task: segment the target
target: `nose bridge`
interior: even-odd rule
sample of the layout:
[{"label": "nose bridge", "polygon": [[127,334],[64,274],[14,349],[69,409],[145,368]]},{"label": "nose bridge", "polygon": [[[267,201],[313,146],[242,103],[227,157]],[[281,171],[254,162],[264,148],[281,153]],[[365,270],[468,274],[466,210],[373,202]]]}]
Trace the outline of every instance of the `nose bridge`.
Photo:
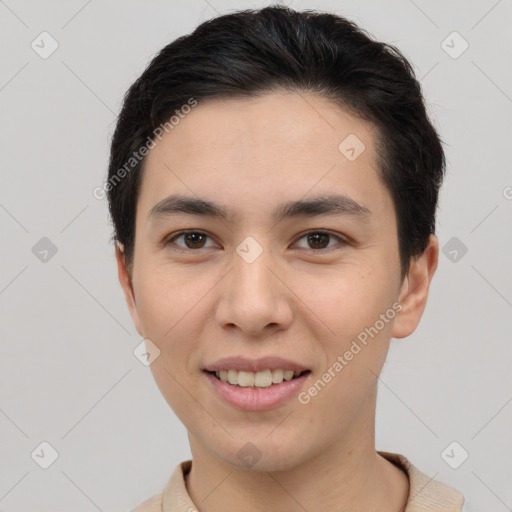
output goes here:
[{"label": "nose bridge", "polygon": [[268,248],[265,248],[259,255],[255,249],[248,244],[243,245],[241,244],[237,250],[237,255],[233,257],[234,273],[234,283],[237,289],[249,288],[255,294],[270,292],[271,283],[269,278],[273,275],[268,267],[272,267],[272,257]]},{"label": "nose bridge", "polygon": [[257,299],[255,301],[269,300],[275,287],[271,280],[275,278],[269,268],[275,267],[272,257],[271,251],[268,244],[261,238],[257,241],[255,237],[249,236],[240,243],[236,250],[236,254],[233,259],[233,272],[231,285],[233,294],[242,294],[245,301],[251,301],[251,296]]},{"label": "nose bridge", "polygon": [[223,293],[217,313],[219,323],[224,325],[233,324],[245,331],[255,334],[270,324],[285,324],[291,320],[291,311],[286,299],[286,287],[280,286],[279,281],[274,274],[276,265],[273,259],[271,250],[262,238],[258,241],[252,237],[248,237],[240,243],[233,255],[233,267],[224,285]]}]

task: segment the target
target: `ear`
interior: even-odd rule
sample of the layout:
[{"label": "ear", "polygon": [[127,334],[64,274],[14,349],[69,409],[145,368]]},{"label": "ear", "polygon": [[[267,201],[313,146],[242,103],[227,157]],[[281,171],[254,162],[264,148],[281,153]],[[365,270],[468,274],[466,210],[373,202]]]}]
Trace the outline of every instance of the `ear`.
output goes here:
[{"label": "ear", "polygon": [[429,287],[438,264],[439,246],[438,240],[434,235],[430,235],[428,244],[424,252],[419,256],[411,260],[410,267],[400,289],[399,301],[403,308],[396,315],[393,327],[392,336],[396,338],[403,338],[412,334],[417,327],[419,323],[425,308],[428,296]]},{"label": "ear", "polygon": [[116,243],[115,255],[116,257],[118,269],[118,275],[119,281],[123,290],[130,314],[134,323],[136,330],[144,338],[141,328],[140,318],[138,313],[132,281],[132,278],[126,266],[126,260],[123,245],[119,243]]}]

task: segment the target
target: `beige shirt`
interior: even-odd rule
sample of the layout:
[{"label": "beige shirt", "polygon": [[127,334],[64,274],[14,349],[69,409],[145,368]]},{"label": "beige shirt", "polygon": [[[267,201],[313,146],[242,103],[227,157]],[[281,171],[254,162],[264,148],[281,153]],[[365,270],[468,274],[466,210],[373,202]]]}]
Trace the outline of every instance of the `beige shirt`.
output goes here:
[{"label": "beige shirt", "polygon": [[[404,512],[461,512],[464,500],[463,496],[459,492],[443,483],[433,480],[414,467],[406,458],[401,455],[384,452],[379,452],[379,454],[403,470],[408,475],[410,490],[408,500]],[[130,512],[197,512],[198,510],[188,494],[185,482],[185,476],[190,471],[192,460],[187,460],[177,466],[163,492],[156,495],[142,503]]]}]

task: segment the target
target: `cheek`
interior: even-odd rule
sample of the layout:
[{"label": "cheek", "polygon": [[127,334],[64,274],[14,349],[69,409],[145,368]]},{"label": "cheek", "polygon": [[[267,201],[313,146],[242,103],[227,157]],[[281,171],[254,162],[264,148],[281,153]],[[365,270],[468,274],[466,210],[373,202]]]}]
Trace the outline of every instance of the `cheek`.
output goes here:
[{"label": "cheek", "polygon": [[207,286],[204,282],[187,275],[186,273],[163,267],[153,266],[141,271],[138,277],[138,285],[136,291],[137,305],[141,320],[146,330],[158,339],[162,339],[170,335],[188,314],[192,314],[201,297],[206,291]]},{"label": "cheek", "polygon": [[325,400],[347,405],[351,404],[355,407],[362,397],[372,389],[384,363],[389,346],[396,309],[394,285],[384,271],[368,270],[364,274],[353,272],[352,277],[347,274],[331,283],[326,293],[322,294],[323,306],[318,310],[324,312],[326,322],[336,334],[329,337],[329,341],[324,341],[324,349],[326,353],[326,366],[320,370],[320,378],[324,375],[329,382],[325,387],[330,389],[324,395]]},{"label": "cheek", "polygon": [[[328,429],[333,436],[340,430],[350,430],[349,425],[354,418],[365,421],[364,417],[360,417],[360,411],[373,411],[378,377],[384,364],[389,346],[392,321],[384,322],[365,312],[355,309],[345,322],[339,322],[336,332],[341,332],[336,341],[325,348],[327,355],[327,365],[318,371],[315,379],[302,397],[301,402],[310,401],[305,410],[310,407],[311,428],[315,425],[329,438]],[[366,417],[367,421],[372,421],[372,417]]]},{"label": "cheek", "polygon": [[[207,293],[208,287],[201,281],[194,280],[175,272],[166,272],[149,272],[145,275],[141,273],[139,282],[138,309],[145,335],[159,348],[160,354],[150,366],[155,381],[163,397],[174,412],[187,424],[191,422],[193,408],[190,407],[190,393],[196,394],[189,383],[194,382],[192,373],[197,371],[196,354],[200,354],[199,343],[203,322],[197,319],[205,313],[206,301],[199,300]],[[204,422],[208,425],[208,418],[203,418]]]},{"label": "cheek", "polygon": [[196,283],[189,284],[175,274],[171,277],[161,272],[149,272],[139,274],[139,285],[136,290],[137,308],[143,332],[146,338],[150,339],[160,350],[160,355],[151,366],[159,387],[162,381],[169,381],[166,386],[172,385],[170,374],[177,376],[187,370],[184,364],[190,352],[194,350],[194,341],[200,338],[193,333],[198,323],[190,322],[190,318],[197,314],[199,308],[198,299],[201,295]]},{"label": "cheek", "polygon": [[[382,269],[368,269],[363,272],[356,270],[352,272],[345,272],[337,278],[333,278],[318,296],[321,302],[318,306],[319,311],[323,311],[337,336],[345,341],[356,338],[360,332],[374,325],[377,320],[391,308],[396,299],[394,285],[389,278],[389,273]],[[379,324],[379,331],[388,332],[390,327],[388,321],[384,327]]]}]

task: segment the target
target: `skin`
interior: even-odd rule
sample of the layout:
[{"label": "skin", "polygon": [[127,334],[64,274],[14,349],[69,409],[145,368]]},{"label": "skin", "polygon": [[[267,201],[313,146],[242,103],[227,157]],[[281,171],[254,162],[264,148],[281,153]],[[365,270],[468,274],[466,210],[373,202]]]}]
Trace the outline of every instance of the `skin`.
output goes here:
[{"label": "skin", "polygon": [[[392,199],[377,173],[378,161],[374,148],[375,128],[313,93],[270,92],[254,99],[211,100],[201,103],[148,153],[137,209],[133,272],[127,270],[121,245],[116,248],[119,277],[137,332],[157,345],[162,353],[150,366],[161,393],[187,429],[194,463],[185,483],[200,512],[247,510],[298,510],[398,512],[406,503],[409,483],[405,474],[375,452],[374,433],[377,381],[392,337],[406,337],[416,329],[426,305],[429,286],[437,265],[438,241],[432,234],[424,254],[411,260],[409,273],[401,280],[395,212]],[[352,341],[398,301],[403,309],[305,406],[295,398],[274,409],[259,412],[243,411],[228,404],[210,390],[201,368],[229,354],[254,358],[273,354],[296,361],[311,369],[305,391],[349,348]],[[270,212],[283,201],[303,199],[333,192],[343,193],[371,211],[370,216],[326,215],[285,219],[275,225]],[[174,192],[203,198],[231,208],[236,216],[229,221],[183,214],[148,222],[148,211],[161,200]],[[367,148],[355,161],[349,161],[337,148],[349,134],[356,134]],[[263,253],[250,265],[236,253],[236,247],[249,235],[261,245]],[[183,236],[164,248],[158,244],[183,229],[197,229],[208,234],[202,244],[187,245]],[[257,447],[262,459],[248,469],[236,455],[249,440]],[[319,245],[312,245],[303,234],[320,229],[329,231],[335,236]]]}]

